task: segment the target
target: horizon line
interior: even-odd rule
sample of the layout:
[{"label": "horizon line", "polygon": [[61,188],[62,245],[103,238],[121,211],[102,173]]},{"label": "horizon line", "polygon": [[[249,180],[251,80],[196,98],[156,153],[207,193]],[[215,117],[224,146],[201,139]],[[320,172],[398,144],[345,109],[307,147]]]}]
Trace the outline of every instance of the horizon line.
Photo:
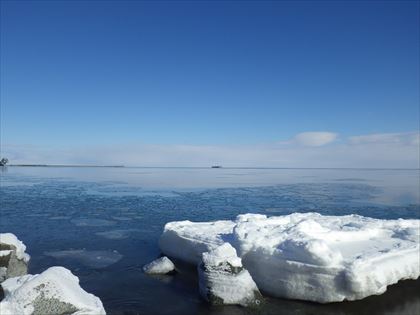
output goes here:
[{"label": "horizon line", "polygon": [[326,170],[396,170],[394,171],[403,170],[420,170],[420,168],[383,168],[361,167],[278,167],[242,166],[231,166],[214,168],[212,165],[208,166],[136,166],[114,165],[106,165],[66,164],[9,164],[2,167],[60,167],[100,168],[153,168],[172,169],[176,168],[191,169],[291,169]]}]

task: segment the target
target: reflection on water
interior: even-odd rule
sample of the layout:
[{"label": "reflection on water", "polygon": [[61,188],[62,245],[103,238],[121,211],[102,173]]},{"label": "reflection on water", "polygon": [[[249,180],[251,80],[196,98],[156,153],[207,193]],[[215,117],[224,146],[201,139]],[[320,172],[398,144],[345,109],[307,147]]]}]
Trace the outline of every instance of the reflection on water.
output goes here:
[{"label": "reflection on water", "polygon": [[[181,272],[174,276],[150,277],[142,273],[141,267],[160,255],[157,241],[165,223],[174,220],[188,220],[197,221],[223,219],[233,219],[238,213],[251,212],[275,215],[312,211],[337,215],[354,213],[379,218],[420,218],[419,171],[361,170],[197,169],[18,168],[9,167],[7,172],[1,172],[0,211],[0,230],[14,233],[25,242],[31,255],[30,273],[37,273],[52,265],[63,265],[79,276],[83,287],[101,298],[109,314],[247,314],[248,310],[238,307],[209,307],[199,298],[195,268],[178,263]],[[392,287],[383,295],[370,297],[361,301],[321,305],[313,303],[269,298],[260,313],[269,314],[420,314],[419,281],[404,281]]]}]

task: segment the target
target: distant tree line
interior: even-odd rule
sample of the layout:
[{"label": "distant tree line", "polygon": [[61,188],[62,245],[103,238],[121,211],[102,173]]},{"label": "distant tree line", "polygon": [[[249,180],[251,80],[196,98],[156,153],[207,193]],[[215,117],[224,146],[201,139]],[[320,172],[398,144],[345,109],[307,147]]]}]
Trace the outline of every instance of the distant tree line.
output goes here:
[{"label": "distant tree line", "polygon": [[7,158],[2,158],[0,161],[0,166],[4,166],[9,162]]}]

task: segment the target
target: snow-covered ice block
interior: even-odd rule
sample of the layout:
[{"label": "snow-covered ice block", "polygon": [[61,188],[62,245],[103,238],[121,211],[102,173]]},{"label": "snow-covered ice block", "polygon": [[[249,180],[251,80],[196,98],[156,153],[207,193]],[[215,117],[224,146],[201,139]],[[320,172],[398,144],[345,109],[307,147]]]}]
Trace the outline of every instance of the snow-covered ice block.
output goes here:
[{"label": "snow-covered ice block", "polygon": [[144,266],[143,271],[147,274],[167,274],[172,272],[175,271],[175,266],[171,260],[169,258],[165,257],[161,257]]},{"label": "snow-covered ice block", "polygon": [[198,264],[200,255],[219,246],[228,241],[236,249],[243,264],[257,284],[259,289],[272,296],[314,301],[322,303],[361,299],[370,295],[383,294],[388,286],[404,279],[417,279],[420,273],[419,240],[420,220],[381,220],[354,215],[342,216],[323,216],[317,213],[295,213],[290,215],[269,217],[262,215],[247,214],[238,216],[236,221],[220,221],[204,223],[194,223],[189,221],[173,222],[167,223],[160,239],[160,249],[167,255],[192,263]]},{"label": "snow-covered ice block", "polygon": [[13,277],[24,275],[27,273],[27,267],[30,257],[25,251],[26,247],[14,234],[10,233],[0,233],[0,283],[6,279]]},{"label": "snow-covered ice block", "polygon": [[207,252],[225,243],[224,236],[232,234],[235,222],[229,221],[202,222],[198,223],[194,223],[190,221],[179,221],[167,223],[165,226],[164,232],[159,241],[159,245],[162,252],[169,256],[175,257],[189,263],[196,264],[198,265],[201,261],[202,255],[203,252]]},{"label": "snow-covered ice block", "polygon": [[260,304],[262,297],[254,281],[249,273],[242,265],[241,259],[237,255],[236,251],[229,243],[225,243],[211,251],[202,254],[202,262],[198,267],[200,293],[204,299],[211,303],[216,305],[231,304],[236,304],[244,306],[255,306]]},{"label": "snow-covered ice block", "polygon": [[4,291],[5,297],[0,303],[0,314],[5,315],[14,315],[18,314],[25,315],[39,314],[48,315],[62,315],[66,314],[81,315],[104,315],[105,311],[99,298],[83,290],[79,285],[79,279],[68,270],[62,267],[51,267],[42,273],[35,275],[27,275],[11,278],[3,282],[1,285]]}]

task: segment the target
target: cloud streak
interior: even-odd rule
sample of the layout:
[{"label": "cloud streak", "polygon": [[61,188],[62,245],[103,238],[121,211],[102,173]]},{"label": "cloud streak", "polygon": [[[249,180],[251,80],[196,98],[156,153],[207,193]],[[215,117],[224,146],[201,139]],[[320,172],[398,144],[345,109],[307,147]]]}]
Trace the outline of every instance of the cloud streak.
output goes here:
[{"label": "cloud streak", "polygon": [[389,133],[375,134],[356,136],[349,137],[349,143],[358,145],[363,144],[375,144],[373,145],[382,144],[398,144],[415,145],[419,145],[419,141],[420,137],[419,133],[412,132],[410,133]]},{"label": "cloud streak", "polygon": [[323,132],[306,132],[300,133],[296,135],[292,138],[292,142],[296,143],[303,146],[315,147],[322,146],[326,145],[335,141],[338,135],[337,133],[329,132],[321,131]]}]

